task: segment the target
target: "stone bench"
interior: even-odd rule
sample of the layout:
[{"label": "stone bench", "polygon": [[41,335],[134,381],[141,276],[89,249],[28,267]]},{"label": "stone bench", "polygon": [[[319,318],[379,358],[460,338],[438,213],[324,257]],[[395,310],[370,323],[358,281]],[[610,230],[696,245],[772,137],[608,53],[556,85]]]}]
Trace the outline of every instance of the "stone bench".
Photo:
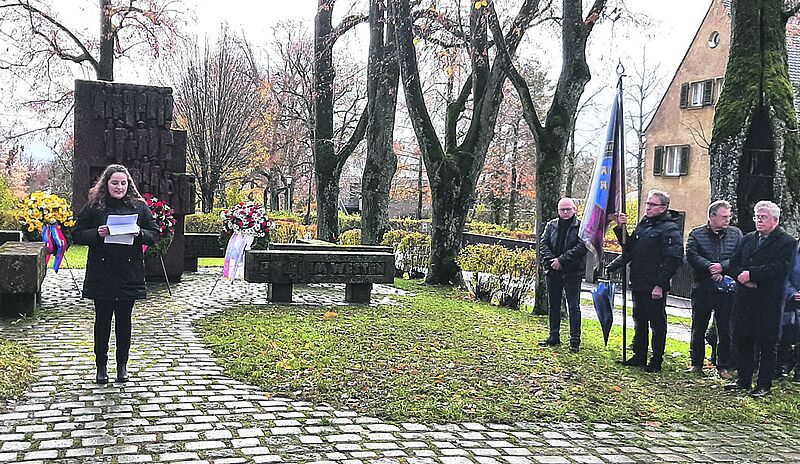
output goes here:
[{"label": "stone bench", "polygon": [[196,272],[198,268],[198,258],[224,258],[225,253],[220,245],[219,240],[220,235],[216,233],[186,233],[184,236],[184,271]]},{"label": "stone bench", "polygon": [[366,251],[354,251],[343,249],[351,247],[339,247],[332,245],[323,247],[328,249],[278,249],[248,251],[245,256],[245,280],[249,282],[269,284],[268,299],[274,302],[292,302],[293,283],[346,283],[345,301],[356,303],[369,303],[373,283],[394,283],[394,254],[383,250],[388,247],[378,247],[380,251],[375,251],[368,247],[355,247]]},{"label": "stone bench", "polygon": [[15,317],[21,315],[32,315],[41,303],[41,293],[42,283],[46,275],[46,249],[44,244],[40,242],[7,242],[0,247],[0,290],[0,316],[7,317]]}]

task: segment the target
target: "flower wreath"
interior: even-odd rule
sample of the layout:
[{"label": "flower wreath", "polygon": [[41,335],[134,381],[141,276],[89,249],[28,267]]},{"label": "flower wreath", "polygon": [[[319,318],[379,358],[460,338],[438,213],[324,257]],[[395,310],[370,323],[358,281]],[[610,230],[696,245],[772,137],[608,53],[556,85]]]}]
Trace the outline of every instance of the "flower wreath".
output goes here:
[{"label": "flower wreath", "polygon": [[51,254],[55,257],[53,264],[53,270],[58,271],[71,238],[70,230],[75,224],[72,208],[67,200],[57,195],[41,191],[35,191],[18,203],[14,215],[26,240],[33,241],[41,241],[45,243],[47,248],[47,259],[48,265]]},{"label": "flower wreath", "polygon": [[174,209],[170,207],[167,203],[148,193],[144,193],[144,198],[159,229],[159,240],[152,246],[145,246],[145,256],[150,257],[161,255],[165,255],[171,245],[175,232],[175,228],[176,220],[174,216]]}]

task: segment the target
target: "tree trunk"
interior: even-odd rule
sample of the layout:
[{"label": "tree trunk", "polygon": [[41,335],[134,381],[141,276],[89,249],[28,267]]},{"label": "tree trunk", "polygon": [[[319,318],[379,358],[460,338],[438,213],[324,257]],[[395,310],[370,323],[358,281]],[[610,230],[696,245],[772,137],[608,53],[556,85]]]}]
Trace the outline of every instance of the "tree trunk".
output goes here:
[{"label": "tree trunk", "polygon": [[335,242],[338,237],[338,204],[340,170],[337,174],[335,169],[331,170],[331,160],[335,159],[333,119],[333,84],[335,77],[332,54],[334,37],[332,24],[333,0],[318,0],[319,7],[315,20],[314,49],[315,58],[314,67],[314,149],[317,203],[317,233],[320,240]]},{"label": "tree trunk", "polygon": [[[363,244],[372,245],[380,244],[385,232],[389,230],[389,222],[388,211],[391,182],[397,167],[397,158],[393,146],[393,135],[399,78],[394,41],[394,30],[386,21],[386,9],[383,0],[371,0],[369,20],[370,26],[370,46],[368,68],[368,122],[366,135],[367,143],[367,154],[362,181],[362,198],[361,235]],[[388,29],[384,42],[384,28]]]},{"label": "tree trunk", "polygon": [[115,35],[111,20],[111,0],[99,0],[100,12],[100,32],[99,55],[97,74],[97,80],[114,81],[113,67],[114,63],[114,47]]},{"label": "tree trunk", "polygon": [[471,203],[470,194],[464,195],[465,191],[470,191],[469,187],[459,186],[462,181],[457,169],[444,162],[436,174],[438,181],[432,185],[431,252],[429,268],[425,281],[430,284],[449,285],[461,285],[463,281],[461,270],[456,261],[457,257],[462,245],[464,225]]},{"label": "tree trunk", "polygon": [[423,200],[424,196],[423,185],[423,161],[421,153],[418,160],[417,183],[417,204],[416,219],[422,219],[423,213]]},{"label": "tree trunk", "polygon": [[512,142],[511,166],[510,189],[507,220],[509,229],[513,229],[516,228],[517,216],[516,212],[519,193],[517,166],[519,151],[519,133],[520,123],[518,120],[513,127],[513,133],[514,139]]},{"label": "tree trunk", "polygon": [[201,206],[203,213],[212,213],[214,205],[215,191],[214,185],[210,183],[201,183]]},{"label": "tree trunk", "polygon": [[733,0],[732,38],[724,87],[715,111],[713,134],[710,149],[712,198],[730,200],[739,226],[746,232],[755,229],[752,218],[754,203],[767,198],[777,203],[782,208],[781,223],[792,234],[797,233],[800,220],[800,160],[798,156],[799,139],[797,129],[797,118],[793,102],[793,91],[788,74],[786,43],[786,19],[782,0]]}]

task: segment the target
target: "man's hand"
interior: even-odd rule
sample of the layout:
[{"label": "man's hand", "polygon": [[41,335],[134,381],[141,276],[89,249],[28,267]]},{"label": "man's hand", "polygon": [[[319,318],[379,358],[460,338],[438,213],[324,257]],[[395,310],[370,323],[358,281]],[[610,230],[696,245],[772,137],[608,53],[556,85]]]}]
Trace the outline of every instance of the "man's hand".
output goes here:
[{"label": "man's hand", "polygon": [[651,294],[652,299],[659,299],[663,298],[663,289],[659,286],[655,286],[652,291]]},{"label": "man's hand", "polygon": [[[750,282],[750,277],[749,270],[746,270],[742,272],[737,276],[737,281],[743,285],[749,282]],[[749,287],[752,288],[754,287]]]},{"label": "man's hand", "polygon": [[718,274],[712,274],[711,277],[712,281],[719,283],[719,282],[723,281],[724,277],[722,274]]},{"label": "man's hand", "polygon": [[98,227],[98,233],[100,236],[101,237],[105,237],[109,235],[109,230],[107,225],[102,225]]},{"label": "man's hand", "polygon": [[555,259],[551,262],[550,266],[552,269],[557,271],[562,269],[562,266],[558,259]]},{"label": "man's hand", "polygon": [[721,274],[722,272],[722,267],[720,263],[712,263],[708,268],[709,272],[713,275],[716,274]]},{"label": "man's hand", "polygon": [[627,214],[623,213],[618,213],[613,216],[615,221],[618,225],[623,226],[627,224]]}]

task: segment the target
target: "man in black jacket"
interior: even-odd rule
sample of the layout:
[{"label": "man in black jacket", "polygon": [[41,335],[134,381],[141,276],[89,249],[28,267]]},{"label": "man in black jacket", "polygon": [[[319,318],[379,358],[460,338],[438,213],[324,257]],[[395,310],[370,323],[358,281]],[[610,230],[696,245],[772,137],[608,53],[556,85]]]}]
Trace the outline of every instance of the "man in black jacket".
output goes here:
[{"label": "man in black jacket", "polygon": [[694,228],[690,233],[686,247],[686,259],[694,271],[694,282],[692,296],[692,317],[690,351],[691,365],[687,372],[701,374],[705,353],[705,335],[713,311],[717,331],[716,364],[720,377],[731,380],[731,326],[730,319],[733,301],[733,288],[728,288],[724,285],[725,271],[729,266],[730,260],[742,236],[741,230],[729,225],[731,214],[731,204],[724,200],[717,200],[708,207],[708,224]]},{"label": "man in black jacket", "polygon": [[734,335],[738,368],[738,382],[725,386],[727,390],[750,390],[756,359],[758,359],[759,369],[756,387],[749,393],[756,398],[770,394],[776,363],[776,349],[785,297],[785,290],[788,274],[794,265],[797,242],[779,226],[780,208],[772,201],[760,201],[754,206],[756,230],[744,236],[731,259],[729,269],[725,271],[738,282],[734,301]]},{"label": "man in black jacket", "polygon": [[562,292],[566,294],[568,308],[570,331],[570,348],[574,353],[579,350],[581,335],[580,289],[581,281],[585,268],[586,244],[577,236],[581,221],[577,220],[575,203],[569,198],[562,198],[557,205],[559,218],[551,220],[546,226],[539,243],[539,251],[547,276],[547,285],[549,301],[549,338],[541,342],[539,346],[554,346],[560,344],[560,333]]},{"label": "man in black jacket", "polygon": [[[635,329],[633,344],[633,356],[623,364],[630,366],[646,366],[646,372],[661,372],[667,334],[666,300],[671,278],[683,261],[683,248],[681,234],[675,221],[679,217],[677,212],[669,210],[669,197],[666,192],[651,190],[647,195],[645,217],[638,223],[632,235],[627,235],[627,215],[619,214],[616,219],[618,225],[613,229],[623,246],[623,253],[608,266],[607,272],[613,272],[630,262],[630,272],[629,281],[633,299],[633,314]],[[652,357],[649,365],[647,361],[647,348],[650,328],[652,331]]]}]

